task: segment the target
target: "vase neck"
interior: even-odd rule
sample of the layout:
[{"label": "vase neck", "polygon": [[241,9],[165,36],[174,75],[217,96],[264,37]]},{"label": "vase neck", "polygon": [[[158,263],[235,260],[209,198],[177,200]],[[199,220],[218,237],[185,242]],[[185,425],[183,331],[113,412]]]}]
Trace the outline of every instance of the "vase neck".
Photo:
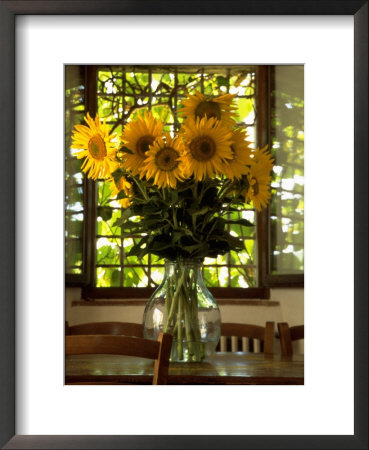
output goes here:
[{"label": "vase neck", "polygon": [[187,266],[197,267],[201,268],[203,264],[203,260],[197,259],[180,259],[173,261],[169,260],[165,260],[165,266],[168,267],[189,267]]},{"label": "vase neck", "polygon": [[202,270],[203,261],[196,259],[181,259],[176,261],[171,261],[165,260],[165,266],[166,274],[168,275],[185,271],[188,274],[192,273],[196,273],[200,277],[202,277]]}]

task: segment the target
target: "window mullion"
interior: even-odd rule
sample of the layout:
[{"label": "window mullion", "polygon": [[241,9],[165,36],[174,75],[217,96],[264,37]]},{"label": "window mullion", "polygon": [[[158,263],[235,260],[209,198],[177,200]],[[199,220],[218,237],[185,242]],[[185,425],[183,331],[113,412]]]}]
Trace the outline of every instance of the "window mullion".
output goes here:
[{"label": "window mullion", "polygon": [[[96,228],[97,212],[96,208],[97,202],[97,185],[93,180],[89,179],[85,175],[85,184],[86,190],[84,210],[85,208],[85,256],[86,266],[87,284],[93,286],[95,285],[96,245]],[[86,111],[93,117],[95,117],[97,110],[97,66],[90,65],[85,67],[86,91]]]},{"label": "window mullion", "polygon": [[[270,66],[258,66],[257,87],[257,108],[256,125],[257,129],[256,136],[257,140],[256,145],[261,148],[266,145],[270,146]],[[267,273],[269,273],[268,260],[269,251],[268,246],[268,228],[269,206],[261,212],[257,214],[257,237],[258,259],[258,277],[257,286],[264,286]]]}]

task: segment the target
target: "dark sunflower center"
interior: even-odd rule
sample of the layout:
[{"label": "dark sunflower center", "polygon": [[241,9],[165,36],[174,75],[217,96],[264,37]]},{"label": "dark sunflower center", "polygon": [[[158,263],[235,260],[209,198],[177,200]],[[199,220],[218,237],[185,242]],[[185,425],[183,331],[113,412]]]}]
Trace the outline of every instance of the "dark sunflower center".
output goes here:
[{"label": "dark sunflower center", "polygon": [[146,157],[146,153],[149,149],[149,146],[153,144],[155,137],[154,137],[150,135],[147,135],[140,137],[136,143],[136,150],[139,156],[144,159]]},{"label": "dark sunflower center", "polygon": [[201,136],[195,139],[189,144],[190,151],[194,159],[201,162],[209,160],[215,155],[216,151],[216,145],[212,138],[208,136]]},{"label": "dark sunflower center", "polygon": [[179,163],[178,157],[179,159],[179,154],[177,151],[170,147],[166,147],[162,149],[158,151],[158,152],[155,156],[155,162],[158,168],[163,171],[171,171],[175,169],[178,165]]},{"label": "dark sunflower center", "polygon": [[100,135],[96,135],[92,136],[88,143],[88,149],[92,157],[97,160],[103,160],[105,157],[107,153],[105,143],[103,139]]},{"label": "dark sunflower center", "polygon": [[195,110],[195,116],[201,118],[202,118],[206,115],[208,119],[212,117],[213,117],[219,120],[221,119],[221,109],[218,103],[211,101],[204,101],[199,103]]}]

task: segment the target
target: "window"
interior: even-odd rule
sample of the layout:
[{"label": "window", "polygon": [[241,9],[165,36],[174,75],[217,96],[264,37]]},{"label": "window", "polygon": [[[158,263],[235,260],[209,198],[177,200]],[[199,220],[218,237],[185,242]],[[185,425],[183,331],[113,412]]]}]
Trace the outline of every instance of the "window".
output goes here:
[{"label": "window", "polygon": [[[289,124],[285,117],[274,122],[269,120],[272,107],[268,96],[275,72],[271,68],[254,66],[135,66],[85,66],[66,66],[66,81],[70,79],[69,73],[83,70],[85,75],[85,90],[80,77],[73,87],[66,85],[66,260],[67,281],[76,280],[97,288],[113,288],[123,296],[124,289],[132,295],[132,288],[155,288],[162,279],[164,261],[149,255],[141,261],[126,255],[135,241],[135,236],[122,236],[120,228],[113,225],[123,212],[109,197],[109,184],[100,179],[96,183],[81,179],[78,170],[79,161],[70,157],[70,133],[75,123],[82,122],[85,107],[94,116],[96,112],[109,123],[113,131],[120,134],[125,123],[135,117],[141,107],[150,108],[155,116],[165,122],[167,131],[178,129],[182,120],[176,111],[183,98],[197,90],[209,96],[217,96],[228,92],[236,95],[235,101],[238,111],[238,125],[247,129],[250,140],[260,146],[272,143],[273,150],[277,151],[282,141],[281,136],[289,126],[293,128],[292,134],[297,133],[303,158],[303,122]],[[285,237],[286,221],[288,230],[291,226],[303,231],[303,217],[299,217],[299,225],[295,225],[295,217],[289,217],[296,209],[293,202],[285,203],[285,165],[277,161],[278,167],[273,184],[273,190],[277,199],[272,202],[272,216],[267,213],[257,214],[254,209],[246,209],[231,213],[233,218],[245,218],[254,223],[255,227],[232,226],[231,233],[244,237],[244,251],[239,253],[233,252],[215,259],[206,258],[204,266],[204,280],[209,287],[222,290],[228,296],[242,296],[265,284],[268,276],[279,270],[282,259],[277,256],[280,248],[292,250],[280,240]],[[284,96],[278,104],[280,93],[277,86],[274,92],[275,111],[286,100]],[[303,121],[303,99],[297,103],[292,93],[288,101],[300,108]],[[293,256],[304,249],[294,241]],[[302,171],[294,168],[294,176],[301,175],[299,182],[303,181]],[[282,271],[296,267],[285,261]],[[303,212],[303,190],[300,205]],[[289,148],[294,155],[293,141]],[[295,183],[297,191],[301,183]],[[298,163],[303,166],[301,158]],[[294,236],[294,228],[290,234]]]},{"label": "window", "polygon": [[261,284],[271,286],[303,286],[304,260],[304,71],[303,66],[271,66],[264,69],[263,75],[269,96],[261,103],[264,111],[263,115],[269,119],[261,131],[266,133],[266,140],[270,143],[275,161],[271,188],[272,198],[268,210],[264,212],[260,221],[259,238],[262,242],[261,265],[260,271],[261,279]]},{"label": "window", "polygon": [[65,74],[65,270],[67,274],[71,274],[78,275],[77,280],[81,280],[85,268],[83,262],[83,251],[84,201],[84,177],[80,170],[82,162],[73,157],[70,149],[71,141],[71,136],[74,125],[82,122],[85,112],[84,69],[79,66],[69,66]]},{"label": "window", "polygon": [[272,274],[303,274],[303,255],[304,245],[303,236],[304,224],[303,220],[304,204],[304,133],[303,69],[301,66],[293,67],[281,66],[274,69],[272,75],[272,112],[271,141],[275,157],[274,177],[272,184],[272,191],[273,195],[270,209],[271,227],[271,246],[273,250],[270,269]]}]

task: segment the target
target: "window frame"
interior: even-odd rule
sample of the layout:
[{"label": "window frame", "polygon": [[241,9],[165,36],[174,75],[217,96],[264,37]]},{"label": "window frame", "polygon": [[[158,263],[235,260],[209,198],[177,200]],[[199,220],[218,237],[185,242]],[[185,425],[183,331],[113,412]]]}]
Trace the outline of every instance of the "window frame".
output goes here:
[{"label": "window frame", "polygon": [[[259,285],[266,287],[281,287],[304,288],[304,274],[271,274],[271,258],[270,235],[271,231],[270,222],[270,207],[269,205],[258,214],[257,226],[258,246],[259,250],[259,264],[258,268],[259,272]],[[269,149],[272,141],[271,134],[271,111],[272,113],[271,97],[272,85],[271,85],[273,66],[271,65],[259,66],[258,81],[258,106],[257,139],[259,143],[268,143]]]},{"label": "window frame", "polygon": [[[147,287],[98,287],[94,286],[95,274],[96,246],[97,194],[96,183],[84,176],[84,215],[83,238],[83,253],[82,274],[65,274],[66,287],[82,287],[82,299],[89,299],[126,299],[148,298],[154,292],[155,288]],[[229,299],[270,299],[270,287],[304,287],[304,274],[276,275],[270,273],[270,252],[269,237],[270,229],[269,206],[262,211],[256,214],[257,220],[258,286],[245,288],[225,287],[208,288],[216,298]],[[256,136],[259,147],[271,143],[271,122],[270,118],[271,108],[270,100],[271,84],[271,71],[274,66],[258,65],[257,81],[256,85],[257,93],[256,109],[257,113]],[[91,116],[95,116],[97,112],[97,72],[99,65],[84,65],[85,111],[89,112]]]}]

